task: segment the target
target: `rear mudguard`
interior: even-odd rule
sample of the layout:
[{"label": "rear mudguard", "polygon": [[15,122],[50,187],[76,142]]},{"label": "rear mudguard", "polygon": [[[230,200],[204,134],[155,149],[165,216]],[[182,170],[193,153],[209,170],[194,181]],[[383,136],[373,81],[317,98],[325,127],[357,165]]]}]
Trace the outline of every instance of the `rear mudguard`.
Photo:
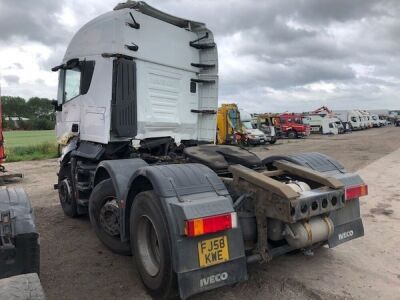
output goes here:
[{"label": "rear mudguard", "polygon": [[105,160],[100,162],[97,167],[93,179],[93,186],[95,186],[101,181],[108,178],[111,178],[115,189],[117,201],[120,202],[123,198],[128,188],[129,181],[134,173],[140,168],[148,165],[144,160],[140,159],[120,159],[118,160]]},{"label": "rear mudguard", "polygon": [[[126,222],[121,222],[125,227],[120,229],[125,238],[129,237],[128,229],[130,210],[134,196],[141,190],[138,186],[144,179],[151,183],[152,189],[158,196],[160,200],[160,205],[167,219],[173,256],[173,268],[177,275],[179,291],[182,299],[198,293],[247,279],[247,269],[241,228],[237,228],[214,234],[192,238],[187,238],[184,234],[184,228],[185,220],[233,212],[232,200],[221,179],[209,168],[200,164],[180,164],[178,165],[145,166],[138,169],[132,176],[128,183],[129,188],[126,192],[123,200],[125,204],[121,217]],[[198,242],[203,240],[222,236],[227,235],[229,250],[229,261],[213,266],[205,268],[199,268]]]},{"label": "rear mudguard", "polygon": [[[345,184],[345,188],[358,185],[364,184],[363,180],[356,174],[347,172],[343,166],[336,160],[324,154],[311,152],[293,155],[281,156],[271,156],[263,160],[263,164],[267,166],[272,166],[273,161],[282,159],[321,172],[338,179]],[[329,217],[331,218],[334,225],[334,232],[328,240],[328,244],[331,248],[353,239],[364,236],[364,229],[360,214],[360,206],[359,199],[354,199],[346,202],[344,207],[330,213]]]}]

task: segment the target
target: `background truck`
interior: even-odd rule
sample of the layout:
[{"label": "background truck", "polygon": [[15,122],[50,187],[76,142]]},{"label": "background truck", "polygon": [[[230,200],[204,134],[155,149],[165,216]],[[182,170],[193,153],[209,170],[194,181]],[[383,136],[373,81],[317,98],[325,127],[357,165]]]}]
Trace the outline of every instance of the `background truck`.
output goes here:
[{"label": "background truck", "polygon": [[358,130],[362,129],[362,124],[360,118],[360,116],[356,111],[352,110],[347,111],[345,110],[338,110],[333,112],[338,119],[340,119],[346,128],[346,124],[347,125],[349,126],[351,130]]},{"label": "background truck", "polygon": [[379,127],[383,126],[381,122],[380,121],[379,116],[376,114],[370,114],[372,125],[374,127]]},{"label": "background truck", "polygon": [[[62,209],[67,216],[74,217],[88,213],[94,230],[101,241],[114,252],[127,255],[133,254],[136,267],[144,285],[153,298],[187,297],[205,291],[248,279],[247,264],[253,262],[268,262],[275,257],[295,250],[306,251],[325,245],[333,247],[364,235],[360,211],[359,197],[367,194],[367,186],[358,175],[347,172],[339,162],[322,154],[313,153],[268,157],[262,161],[254,154],[238,147],[214,144],[218,89],[218,55],[212,32],[204,24],[172,16],[154,9],[143,2],[131,1],[117,5],[113,10],[91,21],[76,33],[69,45],[62,63],[52,70],[59,71],[59,90],[57,104],[57,135],[63,145],[57,184]],[[307,135],[307,127],[300,123],[304,131]]]},{"label": "background truck", "polygon": [[279,115],[279,119],[277,119],[276,127],[278,127],[282,137],[286,137],[290,139],[309,136],[310,132],[310,126],[306,124],[303,124],[302,118],[302,114],[288,113],[284,113]]},{"label": "background truck", "polygon": [[267,136],[267,140],[268,140],[270,144],[275,144],[277,140],[280,135],[280,133],[278,129],[275,125],[277,122],[277,118],[279,118],[278,114],[270,114],[266,113],[268,114],[255,114],[252,118],[252,123],[254,127],[262,131]]},{"label": "background truck", "polygon": [[[337,119],[335,118],[326,117],[322,117],[318,115],[308,115],[303,117],[303,123],[309,125],[310,127],[310,132],[312,133],[323,134],[335,134],[333,135],[339,134],[339,130],[337,123]],[[340,129],[343,129],[343,125],[342,128]]]},{"label": "background truck", "polygon": [[[323,106],[319,108],[308,114],[306,115],[309,116],[315,116],[315,118],[311,117],[311,122],[316,122],[313,126],[317,126],[319,122],[323,128],[321,133],[330,133],[337,134],[336,131],[336,127],[338,133],[341,134],[345,133],[345,125],[335,114],[335,113],[325,106]],[[319,119],[318,120],[318,116],[322,118],[325,118],[325,120]],[[317,128],[314,128],[314,132],[315,130]],[[311,131],[313,130],[311,127]],[[304,117],[303,120],[304,122]],[[330,124],[333,123],[335,124]]]}]

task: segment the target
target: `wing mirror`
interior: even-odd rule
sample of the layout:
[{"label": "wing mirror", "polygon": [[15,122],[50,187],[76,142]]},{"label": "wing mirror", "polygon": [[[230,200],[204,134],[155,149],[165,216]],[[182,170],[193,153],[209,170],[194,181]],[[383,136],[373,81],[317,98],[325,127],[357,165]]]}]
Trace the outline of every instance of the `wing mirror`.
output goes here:
[{"label": "wing mirror", "polygon": [[54,110],[57,111],[62,111],[62,105],[57,103],[59,102],[56,100],[52,100],[51,103],[54,107]]}]

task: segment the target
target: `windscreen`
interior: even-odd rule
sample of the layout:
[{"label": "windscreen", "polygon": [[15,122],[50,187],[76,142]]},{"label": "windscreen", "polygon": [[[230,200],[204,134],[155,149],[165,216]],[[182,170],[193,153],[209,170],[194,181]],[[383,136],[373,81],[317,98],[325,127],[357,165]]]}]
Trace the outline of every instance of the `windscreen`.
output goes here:
[{"label": "windscreen", "polygon": [[248,129],[253,129],[251,122],[252,121],[243,121],[242,123],[245,128]]}]

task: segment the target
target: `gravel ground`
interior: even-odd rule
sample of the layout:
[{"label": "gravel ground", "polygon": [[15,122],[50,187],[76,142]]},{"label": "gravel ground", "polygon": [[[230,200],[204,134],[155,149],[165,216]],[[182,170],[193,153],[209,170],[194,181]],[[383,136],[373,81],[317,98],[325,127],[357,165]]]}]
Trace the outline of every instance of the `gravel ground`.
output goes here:
[{"label": "gravel ground", "polygon": [[[399,297],[400,275],[400,257],[398,249],[400,242],[400,189],[397,173],[400,166],[400,128],[388,127],[337,136],[312,136],[306,139],[292,140],[281,140],[276,145],[250,148],[262,158],[271,155],[314,151],[324,153],[338,159],[349,171],[356,171],[369,183],[370,195],[362,199],[362,212],[366,236],[332,249],[322,248],[315,252],[314,256],[288,255],[276,259],[267,265],[249,265],[249,281],[196,296],[195,299],[265,299],[266,297],[284,299],[337,299],[394,298]],[[41,280],[48,299],[149,299],[143,287],[130,257],[114,255],[99,242],[91,228],[88,218],[69,219],[62,213],[57,194],[52,185],[56,182],[57,160],[51,160],[13,163],[5,165],[9,170],[23,172],[25,176],[22,181],[12,184],[23,185],[31,199],[35,210],[37,226],[41,236]]]}]

